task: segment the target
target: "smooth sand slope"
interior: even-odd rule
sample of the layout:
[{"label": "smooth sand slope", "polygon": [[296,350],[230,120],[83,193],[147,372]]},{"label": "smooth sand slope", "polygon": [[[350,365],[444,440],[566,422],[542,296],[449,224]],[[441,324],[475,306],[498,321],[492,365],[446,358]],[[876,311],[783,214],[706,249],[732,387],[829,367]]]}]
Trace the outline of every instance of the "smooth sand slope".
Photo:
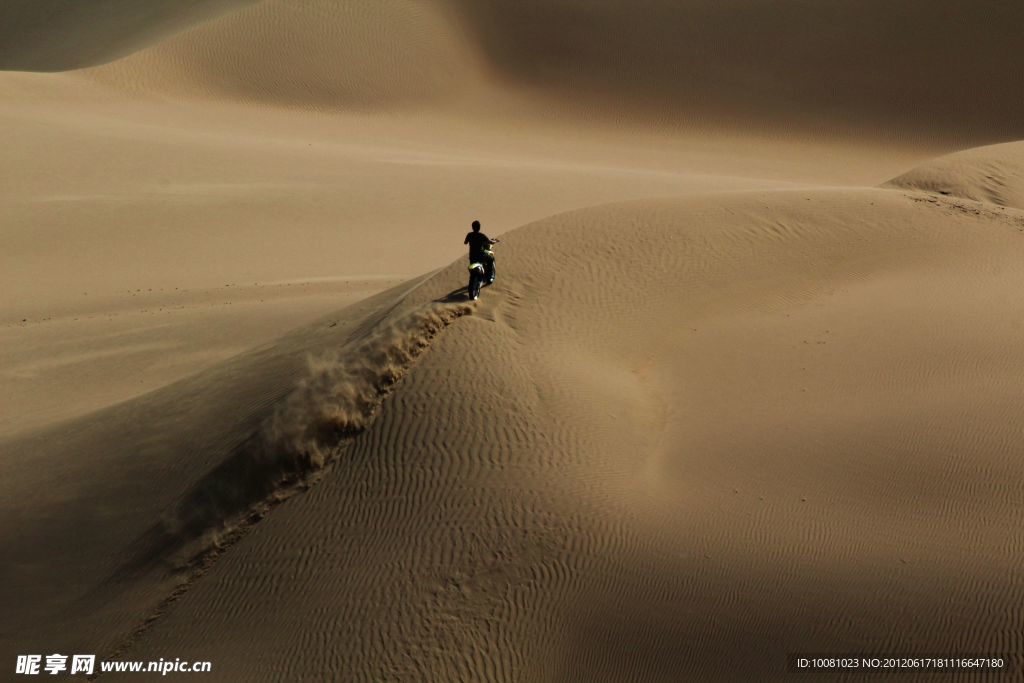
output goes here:
[{"label": "smooth sand slope", "polygon": [[[461,261],[178,385],[4,449],[3,497],[14,564],[3,581],[17,643],[45,641],[63,649],[127,646],[125,657],[212,659],[219,680],[352,678],[677,680],[681,676],[783,675],[786,651],[835,649],[1004,651],[1019,644],[1017,549],[1022,519],[1016,488],[1021,331],[1014,318],[1024,283],[1024,211],[902,189],[807,190],[611,204],[554,216],[509,233],[501,246],[502,281],[473,306],[445,298],[463,279]],[[170,571],[240,525],[249,530],[203,573]],[[546,246],[553,239],[575,243],[585,257],[567,258]],[[240,511],[287,497],[258,523]],[[174,602],[159,605],[178,580],[192,583]]]},{"label": "smooth sand slope", "polygon": [[[0,7],[0,320],[0,658],[55,652],[213,661],[211,680],[658,680],[783,678],[787,651],[1018,652],[1021,648],[1019,405],[1024,277],[1024,143],[975,146],[1024,136],[1018,36],[1022,9],[1009,3],[747,2],[500,2],[496,0],[79,3],[51,1]],[[467,305],[462,234],[473,217],[501,237],[498,284]]]}]

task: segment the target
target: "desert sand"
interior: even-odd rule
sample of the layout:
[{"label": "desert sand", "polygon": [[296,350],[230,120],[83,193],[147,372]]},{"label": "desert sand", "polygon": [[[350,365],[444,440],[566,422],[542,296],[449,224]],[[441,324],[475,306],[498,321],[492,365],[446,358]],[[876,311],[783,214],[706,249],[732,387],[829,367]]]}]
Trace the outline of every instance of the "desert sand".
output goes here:
[{"label": "desert sand", "polygon": [[[414,680],[768,680],[785,678],[787,652],[1021,653],[1021,372],[1024,356],[1024,97],[1018,41],[1024,9],[1011,3],[599,2],[232,0],[85,3],[17,0],[0,9],[0,500],[2,665],[12,672],[17,654],[95,653],[99,659],[212,661],[213,672],[166,679],[233,681]],[[463,237],[474,218],[497,244],[498,282],[468,303]]]}]

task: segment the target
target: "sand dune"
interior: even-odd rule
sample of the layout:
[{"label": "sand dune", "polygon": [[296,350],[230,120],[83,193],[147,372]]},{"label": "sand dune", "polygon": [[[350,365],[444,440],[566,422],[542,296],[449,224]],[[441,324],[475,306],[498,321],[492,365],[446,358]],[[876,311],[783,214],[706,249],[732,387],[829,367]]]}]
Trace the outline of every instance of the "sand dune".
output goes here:
[{"label": "sand dune", "polygon": [[[502,281],[473,308],[443,298],[463,280],[462,262],[295,333],[266,349],[60,431],[5,445],[4,497],[21,533],[4,540],[22,562],[3,581],[27,642],[46,630],[51,609],[72,625],[55,644],[68,649],[99,641],[129,656],[215,658],[222,681],[265,676],[314,681],[328,670],[344,678],[677,679],[679,670],[702,676],[782,675],[785,651],[856,648],[998,650],[1013,636],[1006,598],[1021,591],[1013,548],[1021,519],[1014,501],[1016,387],[1021,332],[1008,316],[1022,282],[1022,212],[949,210],[952,200],[909,191],[864,189],[749,193],[607,205],[551,217],[507,234],[501,246]],[[433,311],[448,323],[426,328],[424,353],[409,355],[408,321]],[[302,455],[301,465],[265,468],[252,440]],[[220,511],[174,524],[176,507]],[[61,581],[76,588],[46,599],[37,588]],[[72,521],[58,509],[73,510],[79,543],[62,547]],[[577,258],[544,247],[552,240],[577,245]],[[178,580],[191,588],[162,606]],[[95,467],[118,475],[98,480],[85,472]],[[222,556],[209,543],[236,540]]]},{"label": "sand dune", "polygon": [[8,7],[0,67],[12,69],[50,70],[95,64],[135,51],[129,58],[92,70],[93,77],[137,90],[192,97],[256,100],[290,106],[345,109],[414,104],[454,108],[474,105],[490,116],[508,110],[507,97],[512,90],[540,105],[547,116],[586,117],[775,131],[812,130],[822,134],[887,136],[923,140],[938,136],[960,141],[991,142],[1022,137],[1024,115],[1015,54],[1024,11],[1014,3],[903,2],[757,3],[647,2],[641,12],[624,0],[546,2],[494,0],[338,3],[327,0],[210,0],[187,3],[108,3],[100,12],[82,4],[51,1],[45,4],[20,2]]},{"label": "sand dune", "polygon": [[960,140],[999,141],[1023,137],[1017,29],[1024,21],[1024,6],[995,0],[966,4],[952,0],[915,0],[896,4],[875,0],[863,2],[752,2],[695,0],[643,2],[642,8],[627,0],[452,0],[479,40],[487,59],[504,78],[524,83],[562,101],[578,101],[577,112],[620,111],[661,122],[678,118],[692,125],[766,128],[782,132],[796,129],[920,138],[943,134]]},{"label": "sand dune", "polygon": [[198,24],[258,0],[185,0],[137,2],[133,0],[105,0],[101,2],[82,2],[74,0],[7,0],[0,8],[0,70],[59,71],[106,62],[131,53]]},{"label": "sand dune", "polygon": [[[212,660],[211,680],[781,680],[789,651],[1019,652],[1019,372],[1024,332],[1014,314],[1024,280],[1024,142],[955,149],[1024,137],[1018,34],[1023,10],[1009,3],[751,2],[530,0],[73,2],[15,2],[0,8],[0,326],[0,545],[0,651],[5,662],[22,653],[96,653],[102,658]],[[473,217],[498,236],[498,283],[467,304],[462,234]]]},{"label": "sand dune", "polygon": [[1015,56],[1024,9],[1014,3],[905,2],[897,6],[882,2],[777,3],[647,2],[641,11],[625,0],[543,2],[499,0],[349,3],[317,1],[267,0],[167,40],[128,59],[95,71],[96,77],[159,92],[263,100],[294,106],[348,108],[413,103],[462,108],[475,101],[482,115],[495,116],[510,107],[504,103],[510,88],[542,104],[546,116],[599,118],[786,132],[795,129],[833,135],[867,135],[924,140],[938,136],[960,141],[991,142],[1024,137],[1024,108]]},{"label": "sand dune", "polygon": [[479,59],[444,8],[435,3],[393,1],[341,3],[330,0],[267,0],[162,42],[127,59],[92,70],[91,77],[132,89],[184,96],[251,100],[294,106],[365,108],[425,101],[445,101],[449,108],[457,103],[451,100],[473,86]]},{"label": "sand dune", "polygon": [[1015,142],[967,150],[934,160],[897,177],[887,184],[893,187],[919,189],[941,194],[995,204],[1001,207],[1024,209],[1024,142]]}]

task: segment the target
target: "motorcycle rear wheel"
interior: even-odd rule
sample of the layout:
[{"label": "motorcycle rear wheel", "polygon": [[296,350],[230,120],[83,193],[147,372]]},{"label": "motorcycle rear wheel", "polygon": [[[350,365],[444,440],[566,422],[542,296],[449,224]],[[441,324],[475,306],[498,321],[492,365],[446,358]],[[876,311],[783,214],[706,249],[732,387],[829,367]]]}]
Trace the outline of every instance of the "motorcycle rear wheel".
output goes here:
[{"label": "motorcycle rear wheel", "polygon": [[470,273],[469,282],[467,289],[468,298],[472,301],[479,299],[482,281],[482,277],[475,270]]}]

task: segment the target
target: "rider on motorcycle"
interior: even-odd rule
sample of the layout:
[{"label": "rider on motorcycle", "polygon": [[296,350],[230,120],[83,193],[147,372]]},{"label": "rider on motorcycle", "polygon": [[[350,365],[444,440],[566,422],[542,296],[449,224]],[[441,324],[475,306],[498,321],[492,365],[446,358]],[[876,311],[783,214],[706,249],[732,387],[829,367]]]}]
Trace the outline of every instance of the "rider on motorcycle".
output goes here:
[{"label": "rider on motorcycle", "polygon": [[468,233],[465,238],[464,243],[469,245],[469,259],[470,263],[483,263],[487,271],[488,275],[485,281],[488,285],[494,282],[494,259],[488,247],[501,241],[497,239],[490,239],[480,231],[481,223],[477,220],[472,221],[472,232]]}]

